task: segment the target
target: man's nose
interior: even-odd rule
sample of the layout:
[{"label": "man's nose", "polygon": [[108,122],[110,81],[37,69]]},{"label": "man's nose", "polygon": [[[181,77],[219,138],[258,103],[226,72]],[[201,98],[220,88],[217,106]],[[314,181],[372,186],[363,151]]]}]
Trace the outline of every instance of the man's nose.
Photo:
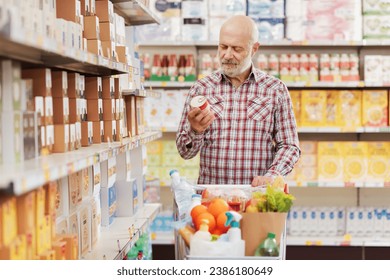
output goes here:
[{"label": "man's nose", "polygon": [[229,59],[233,58],[232,48],[228,47],[230,48],[227,48],[225,55],[225,59]]}]

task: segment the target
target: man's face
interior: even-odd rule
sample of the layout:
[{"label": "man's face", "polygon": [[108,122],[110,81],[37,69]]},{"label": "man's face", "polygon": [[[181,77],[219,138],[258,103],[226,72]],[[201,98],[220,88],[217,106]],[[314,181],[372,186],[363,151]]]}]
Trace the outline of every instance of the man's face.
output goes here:
[{"label": "man's face", "polygon": [[234,77],[238,76],[248,69],[251,65],[251,61],[252,55],[250,46],[248,42],[242,42],[236,43],[231,41],[227,38],[225,41],[222,35],[221,37],[220,43],[218,47],[218,51],[219,63],[220,63],[222,72],[226,75],[230,77]]}]

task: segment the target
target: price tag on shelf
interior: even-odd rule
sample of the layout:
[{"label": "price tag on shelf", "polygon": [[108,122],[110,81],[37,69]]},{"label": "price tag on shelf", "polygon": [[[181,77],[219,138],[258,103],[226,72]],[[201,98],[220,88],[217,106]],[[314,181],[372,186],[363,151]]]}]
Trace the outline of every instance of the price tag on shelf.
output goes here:
[{"label": "price tag on shelf", "polygon": [[68,163],[67,166],[67,175],[71,174],[75,172],[75,168],[74,163]]}]

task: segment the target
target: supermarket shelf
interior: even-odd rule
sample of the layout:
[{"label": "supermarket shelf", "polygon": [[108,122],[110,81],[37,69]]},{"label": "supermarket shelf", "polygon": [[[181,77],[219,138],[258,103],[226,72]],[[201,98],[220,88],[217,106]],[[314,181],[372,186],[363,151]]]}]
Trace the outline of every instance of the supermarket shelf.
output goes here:
[{"label": "supermarket shelf", "polygon": [[390,187],[390,182],[336,182],[338,181],[330,182],[325,182],[317,181],[307,182],[287,181],[289,187],[311,187],[332,188],[386,188]]},{"label": "supermarket shelf", "polygon": [[137,0],[110,0],[114,5],[114,11],[125,18],[126,25],[132,25],[130,26],[139,25],[150,24],[155,23],[160,24],[160,19],[147,8],[144,4]]},{"label": "supermarket shelf", "polygon": [[[299,81],[295,82],[285,82],[286,86],[291,89],[310,88],[327,88],[325,89],[334,88],[340,89],[347,88],[345,89],[358,88],[384,88],[388,89],[389,85],[374,83],[367,83],[363,81],[355,81],[333,82],[322,82],[320,81],[316,82],[312,82]],[[195,82],[180,82],[158,81],[145,81],[145,87],[164,88],[190,88]]]},{"label": "supermarket shelf", "polygon": [[[354,129],[356,130],[349,129],[345,129],[338,127],[299,127],[298,129],[298,133],[351,133],[355,134],[356,133],[390,133],[390,127],[361,127]],[[160,127],[152,127],[148,129],[156,130],[160,130],[163,132],[177,132],[178,127],[168,126],[164,126]]]},{"label": "supermarket shelf", "polygon": [[193,82],[178,82],[160,81],[146,81],[145,83],[145,87],[148,88],[148,87],[155,88],[189,88],[195,83]]},{"label": "supermarket shelf", "polygon": [[156,91],[152,90],[148,90],[142,89],[144,90],[134,89],[124,89],[123,91],[122,89],[122,94],[125,95],[132,95],[144,97],[160,98],[161,96],[161,92]]},{"label": "supermarket shelf", "polygon": [[[122,260],[127,254],[130,249],[137,241],[142,234],[146,232],[151,223],[160,211],[162,205],[157,203],[155,204],[146,204],[140,209],[137,212],[133,217],[116,217],[113,222],[109,227],[102,227],[101,234],[96,247],[84,257],[84,259],[97,260],[107,259],[108,260]],[[131,232],[134,235],[130,236]]]},{"label": "supermarket shelf", "polygon": [[[309,47],[357,47],[370,46],[374,47],[379,46],[390,46],[390,40],[386,40],[368,39],[356,41],[342,40],[331,41],[329,40],[313,40],[293,41],[285,39],[281,40],[269,41],[261,42],[260,48],[269,46],[271,47],[286,46]],[[218,41],[179,41],[171,42],[167,41],[163,42],[152,42],[139,42],[138,44],[143,47],[152,46],[178,46],[213,47],[218,47]]]},{"label": "supermarket shelf", "polygon": [[390,242],[389,238],[383,238],[379,237],[372,239],[369,237],[353,237],[347,238],[344,236],[336,236],[332,237],[324,236],[314,236],[310,237],[304,236],[290,236],[288,235],[286,239],[287,246],[357,246],[374,247],[378,246],[379,247],[390,247]]},{"label": "supermarket shelf", "polygon": [[0,36],[0,56],[17,60],[27,63],[38,65],[83,73],[93,75],[113,75],[127,73],[129,70],[129,66],[94,54],[81,51],[70,50],[64,49],[63,51],[48,47],[45,48],[45,42],[37,40],[36,44],[31,44],[24,42],[17,41],[4,37]]},{"label": "supermarket shelf", "polygon": [[137,148],[141,145],[155,140],[162,137],[161,131],[153,131],[131,138],[126,138],[121,142],[116,142],[99,144],[95,144],[89,147],[84,147],[78,150],[65,153],[56,153],[23,162],[24,163],[13,165],[4,165],[0,166],[0,190],[19,195],[32,190],[50,181],[56,180],[60,178],[88,167],[96,163],[101,162],[126,151]]}]

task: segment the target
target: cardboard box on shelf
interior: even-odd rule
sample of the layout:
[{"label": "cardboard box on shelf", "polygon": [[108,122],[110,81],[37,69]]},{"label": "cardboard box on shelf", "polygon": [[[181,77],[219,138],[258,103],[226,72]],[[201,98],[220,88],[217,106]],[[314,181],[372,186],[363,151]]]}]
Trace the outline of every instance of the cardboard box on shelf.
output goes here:
[{"label": "cardboard box on shelf", "polygon": [[93,141],[93,122],[89,121],[87,121],[81,123],[81,145],[84,147],[92,145]]},{"label": "cardboard box on shelf", "polygon": [[302,90],[301,93],[301,126],[306,127],[314,127],[323,126],[326,122],[327,95],[327,92],[324,90]]},{"label": "cardboard box on shelf", "polygon": [[103,99],[103,120],[106,121],[111,121],[116,119],[115,116],[115,110],[116,108],[115,99]]},{"label": "cardboard box on shelf", "polygon": [[88,39],[87,45],[87,49],[89,53],[90,52],[99,56],[102,56],[103,54],[102,48],[101,41],[97,39]]},{"label": "cardboard box on shelf", "polygon": [[74,151],[76,147],[76,128],[75,124],[70,124],[69,127],[69,151]]},{"label": "cardboard box on shelf", "polygon": [[78,73],[73,73],[69,72],[67,73],[68,87],[68,97],[71,98],[80,98],[80,83],[79,85],[80,74]]},{"label": "cardboard box on shelf", "polygon": [[390,163],[388,159],[390,155],[390,143],[384,142],[373,142],[369,141],[371,142],[367,142],[368,149],[367,158],[367,164],[368,162],[367,171],[367,176],[366,183],[381,183],[385,182],[390,181]]},{"label": "cardboard box on shelf", "polygon": [[36,68],[34,69],[23,69],[22,72],[22,78],[25,79],[32,79],[33,81],[33,92],[34,96],[44,96],[42,97],[52,96],[52,83],[51,70],[48,68]]},{"label": "cardboard box on shelf", "polygon": [[102,40],[101,42],[103,54],[103,56],[109,59],[116,60],[117,55],[116,54],[115,47],[115,43],[112,41],[108,40]]},{"label": "cardboard box on shelf", "polygon": [[2,197],[0,200],[0,246],[9,246],[16,237],[18,233],[17,209],[17,202],[15,197]]},{"label": "cardboard box on shelf", "polygon": [[94,121],[92,122],[98,121],[102,121],[103,119],[103,100],[101,99],[90,99],[89,101],[88,99],[87,110],[87,117],[88,121]]},{"label": "cardboard box on shelf", "polygon": [[328,142],[324,141],[318,143],[318,158],[317,156],[318,164],[318,180],[321,182],[343,182],[344,178],[343,173],[344,168],[343,151],[342,146],[340,142]]},{"label": "cardboard box on shelf", "polygon": [[103,89],[102,84],[102,78],[100,77],[86,77],[85,80],[85,95],[86,99],[96,99],[103,98],[102,93]]},{"label": "cardboard box on shelf", "polygon": [[69,123],[81,122],[81,105],[80,98],[70,98],[68,99],[69,105]]},{"label": "cardboard box on shelf", "polygon": [[116,215],[117,205],[117,196],[116,189],[114,185],[112,185],[107,188],[101,188],[101,225],[107,227],[105,226],[109,226],[113,222]]},{"label": "cardboard box on shelf", "polygon": [[67,20],[67,21],[71,21],[75,23],[79,23],[80,19],[79,17],[81,14],[79,1],[75,0],[65,1],[60,0],[56,0],[56,14],[57,18],[61,18]]},{"label": "cardboard box on shelf", "polygon": [[45,120],[44,124],[47,125],[52,125],[53,123],[53,113],[54,115],[53,106],[53,100],[52,96],[47,96],[45,97],[44,98],[44,113],[45,117],[44,120]]},{"label": "cardboard box on shelf", "polygon": [[68,75],[66,71],[52,71],[51,76],[52,74],[52,95],[54,98],[67,97],[68,97],[68,91],[67,93],[68,87]]},{"label": "cardboard box on shelf", "polygon": [[109,76],[105,77],[102,77],[102,87],[103,89],[102,94],[102,98],[105,99],[110,99],[114,98],[115,94],[115,82],[113,77]]},{"label": "cardboard box on shelf", "polygon": [[367,177],[367,157],[368,149],[367,142],[344,142],[342,143],[344,167],[343,171],[344,177],[344,182],[365,182]]},{"label": "cardboard box on shelf", "polygon": [[100,22],[109,22],[113,24],[114,22],[114,7],[112,2],[108,1],[96,1],[96,14],[98,17]]},{"label": "cardboard box on shelf", "polygon": [[54,142],[53,151],[56,152],[61,153],[66,152],[69,150],[70,136],[70,131],[69,124],[57,124],[55,125],[54,126],[54,136],[55,138]]},{"label": "cardboard box on shelf", "polygon": [[[84,30],[83,37],[89,40],[100,40],[100,31],[99,18],[96,16],[85,16],[84,19]],[[89,41],[88,44],[89,46]]]},{"label": "cardboard box on shelf", "polygon": [[103,142],[104,142],[104,121],[93,121],[93,144],[99,144]]},{"label": "cardboard box on shelf", "polygon": [[79,224],[80,232],[80,239],[81,243],[80,247],[81,255],[82,257],[86,255],[90,250],[91,238],[91,214],[87,205],[85,205],[81,208],[80,213],[80,226]]},{"label": "cardboard box on shelf", "polygon": [[[61,97],[57,98],[53,98],[53,108],[54,106],[53,115],[53,120],[54,124],[69,124],[70,114],[70,109],[69,98],[67,97]],[[74,105],[76,104],[71,104]]]},{"label": "cardboard box on shelf", "polygon": [[388,125],[388,106],[389,102],[388,97],[388,92],[385,90],[363,90],[362,101],[362,125],[372,127],[382,127]]},{"label": "cardboard box on shelf", "polygon": [[100,22],[100,40],[103,41],[109,41],[114,42],[115,40],[115,32],[114,28],[115,28],[114,24],[109,22]]}]

